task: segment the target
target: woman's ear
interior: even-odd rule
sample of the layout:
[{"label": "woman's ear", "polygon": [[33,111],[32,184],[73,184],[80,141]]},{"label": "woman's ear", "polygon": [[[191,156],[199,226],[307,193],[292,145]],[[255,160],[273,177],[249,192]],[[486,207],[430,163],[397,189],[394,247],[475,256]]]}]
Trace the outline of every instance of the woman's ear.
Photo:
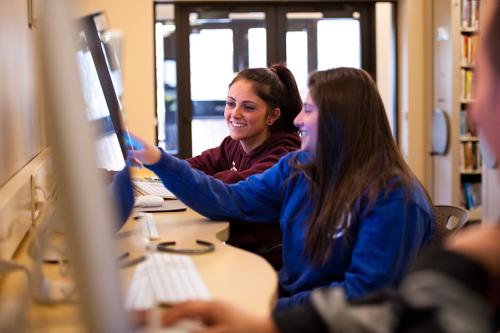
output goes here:
[{"label": "woman's ear", "polygon": [[278,120],[281,114],[281,110],[279,108],[275,108],[268,114],[266,122],[268,126],[269,126],[273,125],[276,120]]}]

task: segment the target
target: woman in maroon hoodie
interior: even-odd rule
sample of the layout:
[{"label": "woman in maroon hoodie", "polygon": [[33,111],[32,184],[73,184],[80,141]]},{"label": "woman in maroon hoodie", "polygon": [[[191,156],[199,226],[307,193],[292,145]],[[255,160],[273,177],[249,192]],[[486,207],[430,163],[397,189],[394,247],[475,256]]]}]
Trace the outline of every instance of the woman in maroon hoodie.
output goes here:
[{"label": "woman in maroon hoodie", "polygon": [[[191,166],[227,183],[234,183],[244,179],[251,175],[263,172],[277,162],[283,155],[300,148],[301,142],[293,121],[302,108],[302,101],[293,74],[283,63],[266,68],[258,68],[246,69],[238,73],[229,86],[224,115],[230,134],[222,142],[220,146],[204,151],[201,155],[187,159]],[[262,255],[278,270],[281,266],[281,232],[277,224],[262,225],[239,224],[231,224],[231,236],[228,243]]]},{"label": "woman in maroon hoodie", "polygon": [[300,139],[297,134],[297,130],[292,121],[300,111],[302,106],[301,98],[293,74],[284,65],[280,64],[267,68],[258,68],[246,69],[238,73],[229,86],[224,116],[230,132],[229,136],[224,139],[219,147],[208,149],[200,155],[187,160],[191,166],[227,183],[234,183],[244,179],[251,175],[263,172],[277,162],[283,155],[300,148]]}]

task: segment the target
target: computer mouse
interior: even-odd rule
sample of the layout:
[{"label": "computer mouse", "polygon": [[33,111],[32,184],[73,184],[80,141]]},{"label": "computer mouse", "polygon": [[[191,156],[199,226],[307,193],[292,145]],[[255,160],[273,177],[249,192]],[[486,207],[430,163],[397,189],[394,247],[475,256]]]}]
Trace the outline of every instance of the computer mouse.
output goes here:
[{"label": "computer mouse", "polygon": [[42,303],[55,303],[71,301],[75,301],[78,297],[76,290],[76,286],[74,281],[70,279],[64,280],[55,280],[48,278],[44,276],[41,276],[36,289],[35,287],[34,294],[35,300]]},{"label": "computer mouse", "polygon": [[137,207],[158,207],[162,206],[164,202],[163,198],[159,196],[149,195],[143,195],[136,197],[136,198],[134,206]]}]

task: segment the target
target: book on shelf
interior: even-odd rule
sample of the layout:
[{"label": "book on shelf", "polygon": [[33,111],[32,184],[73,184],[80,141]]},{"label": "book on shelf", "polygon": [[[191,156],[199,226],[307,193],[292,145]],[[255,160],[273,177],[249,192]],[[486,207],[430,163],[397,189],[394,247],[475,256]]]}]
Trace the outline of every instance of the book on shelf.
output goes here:
[{"label": "book on shelf", "polygon": [[479,173],[482,166],[481,155],[479,147],[479,141],[467,141],[461,142],[460,157],[460,164],[462,173]]},{"label": "book on shelf", "polygon": [[471,67],[475,66],[476,53],[478,42],[478,35],[474,34],[473,35],[467,34],[462,34],[461,37],[461,65]]},{"label": "book on shelf", "polygon": [[474,30],[478,29],[479,25],[479,0],[462,0],[461,24],[463,29],[470,29]]},{"label": "book on shelf", "polygon": [[460,170],[462,173],[465,169],[465,146],[462,142],[459,151],[460,155],[459,156]]},{"label": "book on shelf", "polygon": [[466,69],[463,69],[463,67],[460,71],[460,97],[462,100],[466,100],[465,96],[466,96],[465,84],[464,84],[466,80],[465,75],[466,77]]},{"label": "book on shelf", "polygon": [[471,4],[470,9],[471,13],[470,14],[470,28],[475,29],[477,30],[479,27],[479,0],[471,0]]},{"label": "book on shelf", "polygon": [[460,112],[460,135],[463,136],[469,136],[470,134],[469,127],[467,123],[467,111],[462,109]]},{"label": "book on shelf", "polygon": [[479,168],[479,159],[480,161],[479,154],[478,144],[475,142],[470,142],[471,146],[472,161],[471,162],[473,171],[474,170],[478,170]]},{"label": "book on shelf", "polygon": [[481,206],[482,201],[481,198],[481,183],[479,182],[464,182],[463,185],[463,196],[466,208],[469,209],[473,209],[477,207]]},{"label": "book on shelf", "polygon": [[471,100],[475,98],[475,81],[476,81],[475,77],[474,72],[472,69],[466,68],[462,68],[461,71],[461,99],[466,100]]},{"label": "book on shelf", "polygon": [[462,12],[461,14],[462,28],[469,28],[470,26],[471,3],[471,0],[462,0]]}]

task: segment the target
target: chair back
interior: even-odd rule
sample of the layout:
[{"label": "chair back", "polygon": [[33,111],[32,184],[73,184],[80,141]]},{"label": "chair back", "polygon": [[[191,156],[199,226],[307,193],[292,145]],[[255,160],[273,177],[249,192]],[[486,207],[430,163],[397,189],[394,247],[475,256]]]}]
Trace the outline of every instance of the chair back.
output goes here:
[{"label": "chair back", "polygon": [[465,225],[469,217],[469,212],[465,209],[461,207],[448,205],[435,205],[434,210],[436,217],[435,241],[440,242],[448,235],[452,234],[461,228]]}]

